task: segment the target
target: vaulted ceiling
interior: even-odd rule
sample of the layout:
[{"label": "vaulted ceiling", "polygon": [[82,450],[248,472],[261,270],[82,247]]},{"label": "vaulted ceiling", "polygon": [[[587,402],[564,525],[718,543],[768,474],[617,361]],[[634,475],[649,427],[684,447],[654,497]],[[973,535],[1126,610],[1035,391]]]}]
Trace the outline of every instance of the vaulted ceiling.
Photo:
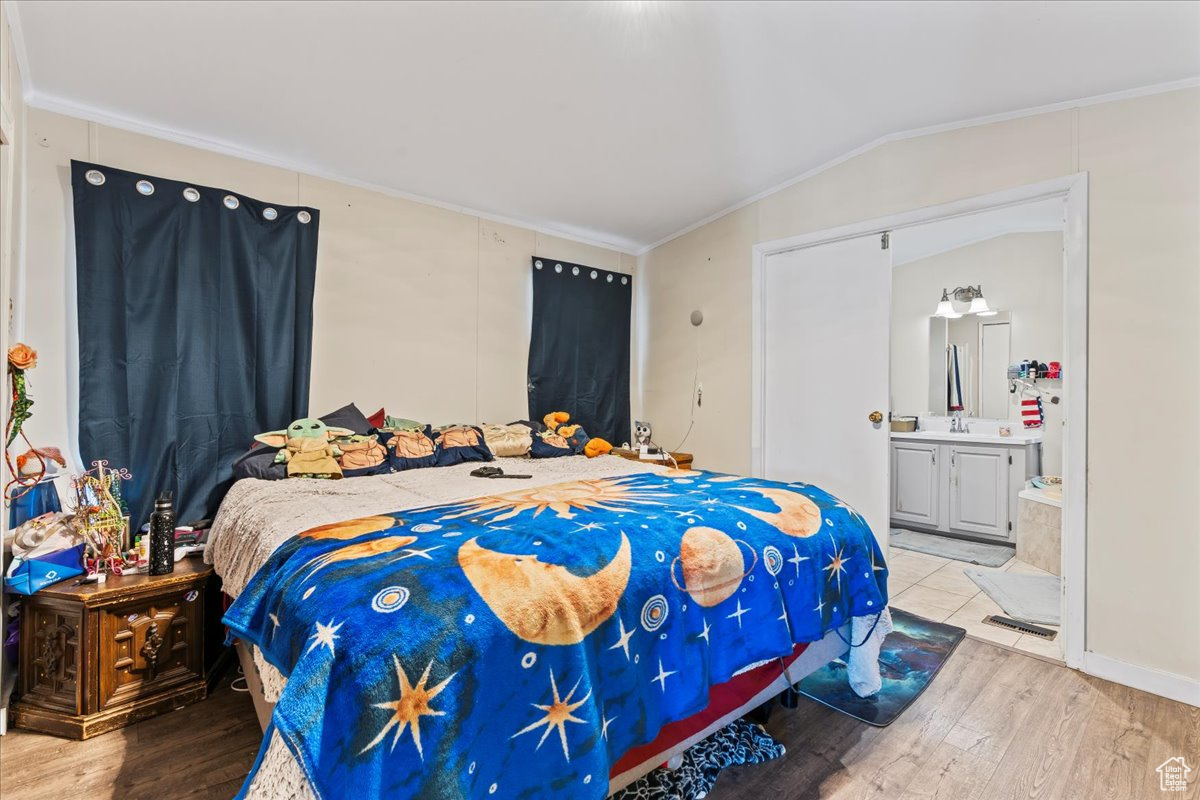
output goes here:
[{"label": "vaulted ceiling", "polygon": [[1200,4],[1143,2],[871,2],[817,3],[521,2],[53,2],[16,2],[31,104],[124,125],[164,130],[304,171],[366,183],[636,251],[733,204],[889,134],[1200,76]]}]

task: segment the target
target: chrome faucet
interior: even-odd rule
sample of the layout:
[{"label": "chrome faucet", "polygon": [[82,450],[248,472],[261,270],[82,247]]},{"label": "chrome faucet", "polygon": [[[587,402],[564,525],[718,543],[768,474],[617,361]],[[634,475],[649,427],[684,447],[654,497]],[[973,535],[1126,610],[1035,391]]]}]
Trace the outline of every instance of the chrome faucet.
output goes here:
[{"label": "chrome faucet", "polygon": [[960,433],[965,434],[969,432],[967,423],[963,422],[961,418],[961,411],[953,411],[950,433]]}]

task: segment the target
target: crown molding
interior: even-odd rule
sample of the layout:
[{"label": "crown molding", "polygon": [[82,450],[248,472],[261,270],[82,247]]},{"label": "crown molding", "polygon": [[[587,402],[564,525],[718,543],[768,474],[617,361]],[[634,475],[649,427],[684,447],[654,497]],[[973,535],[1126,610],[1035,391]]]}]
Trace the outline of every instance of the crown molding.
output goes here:
[{"label": "crown molding", "polygon": [[21,76],[21,86],[22,100],[26,100],[33,92],[33,86],[30,65],[26,48],[22,24],[20,18],[19,7],[15,0],[3,0],[3,4],[9,24],[11,38],[14,56]]},{"label": "crown molding", "polygon": [[693,223],[637,251],[636,255],[641,256],[669,242],[754,203],[886,144],[899,141],[1033,116],[1185,89],[1200,86],[1200,75],[1184,79],[1007,112],[977,117],[884,135],[822,164],[742,200]]},{"label": "crown molding", "polygon": [[551,224],[504,216],[358,179],[330,171],[311,163],[283,159],[227,142],[168,129],[149,122],[39,92],[34,90],[24,98],[27,106],[183,145],[350,186],[413,202],[459,213],[477,218],[632,256],[642,246],[640,242],[612,237],[603,237],[589,232],[557,227]]}]

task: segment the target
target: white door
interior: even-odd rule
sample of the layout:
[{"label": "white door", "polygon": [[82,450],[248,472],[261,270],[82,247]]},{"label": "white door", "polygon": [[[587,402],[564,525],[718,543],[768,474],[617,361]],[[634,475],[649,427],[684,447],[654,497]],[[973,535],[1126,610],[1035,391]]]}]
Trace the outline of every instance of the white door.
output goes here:
[{"label": "white door", "polygon": [[[771,255],[764,259],[761,281],[762,303],[762,470],[767,479],[813,483],[856,509],[866,520],[886,553],[889,499],[889,427],[887,423],[889,383],[891,259],[878,234]],[[875,411],[880,415],[880,422],[869,421]]]},{"label": "white door", "polygon": [[1010,398],[1007,370],[1010,360],[1010,323],[983,323],[980,327],[980,351],[979,374],[981,405],[979,417],[994,419],[1008,419]]},{"label": "white door", "polygon": [[939,524],[939,515],[940,486],[938,461],[939,445],[919,442],[894,441],[891,446],[891,496],[892,500],[891,519],[898,523],[915,523],[924,527],[937,528]]},{"label": "white door", "polygon": [[950,448],[951,488],[951,510],[950,529],[1010,539],[1008,484],[1009,473],[1008,452],[1003,448],[956,446]]}]

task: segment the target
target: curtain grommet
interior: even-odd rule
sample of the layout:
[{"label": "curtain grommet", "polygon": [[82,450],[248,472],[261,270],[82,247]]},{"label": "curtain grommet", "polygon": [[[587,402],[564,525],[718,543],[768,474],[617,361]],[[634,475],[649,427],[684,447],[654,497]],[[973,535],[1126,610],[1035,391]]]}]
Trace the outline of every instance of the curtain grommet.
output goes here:
[{"label": "curtain grommet", "polygon": [[276,209],[272,207],[267,207],[263,209],[262,214],[263,218],[269,221],[273,221],[278,218],[278,213]]},{"label": "curtain grommet", "polygon": [[540,260],[536,260],[534,263],[535,268],[539,270],[543,268],[543,262]]},{"label": "curtain grommet", "polygon": [[595,281],[598,277],[598,273],[596,270],[592,270],[590,274],[590,278]]},{"label": "curtain grommet", "polygon": [[139,180],[135,185],[136,191],[143,196],[149,196],[154,194],[155,188],[151,182],[147,180]]},{"label": "curtain grommet", "polygon": [[614,276],[610,273],[607,277],[607,281],[608,283],[612,283],[614,279]]},{"label": "curtain grommet", "polygon": [[197,202],[200,198],[200,194],[198,190],[192,187],[186,187],[182,192],[182,197],[189,202]]},{"label": "curtain grommet", "polygon": [[98,170],[92,169],[85,172],[85,179],[91,184],[95,186],[100,186],[104,184],[106,180],[106,176]]},{"label": "curtain grommet", "polygon": [[561,273],[562,271],[562,265],[560,264],[556,264],[555,267],[555,272],[557,273]]},{"label": "curtain grommet", "polygon": [[578,266],[574,266],[571,271],[573,276],[577,276],[580,274],[580,270]]},{"label": "curtain grommet", "polygon": [[308,224],[311,220],[311,214],[307,211],[301,210],[297,215],[298,221],[302,224]]},{"label": "curtain grommet", "polygon": [[223,200],[225,207],[231,210],[237,209],[240,205],[238,198],[232,195],[226,195]]},{"label": "curtain grommet", "polygon": [[628,283],[628,277],[626,276],[622,276],[621,280],[621,284],[623,285],[627,285]]}]

